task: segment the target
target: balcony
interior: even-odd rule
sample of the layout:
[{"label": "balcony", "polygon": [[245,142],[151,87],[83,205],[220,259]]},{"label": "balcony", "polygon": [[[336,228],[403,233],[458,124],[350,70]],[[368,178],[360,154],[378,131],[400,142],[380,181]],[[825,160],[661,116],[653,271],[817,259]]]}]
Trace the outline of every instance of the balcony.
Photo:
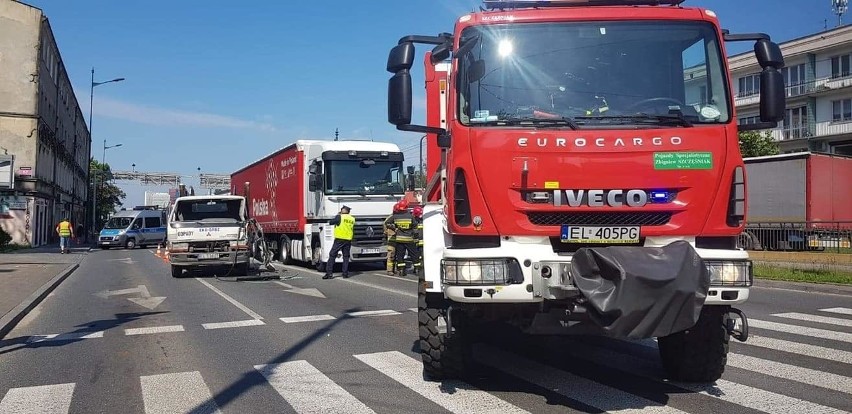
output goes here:
[{"label": "balcony", "polygon": [[[792,98],[803,96],[807,96],[844,88],[852,87],[852,74],[841,77],[826,77],[810,80],[793,85],[786,86],[786,98]],[[736,94],[734,97],[736,107],[754,105],[759,103],[760,96],[759,92],[750,92],[742,94]]]},{"label": "balcony", "polygon": [[828,121],[814,123],[810,125],[804,125],[788,128],[782,127],[771,130],[772,137],[776,141],[785,141],[799,139],[835,136],[847,134],[852,134],[852,122],[848,121],[840,121],[838,122]]},{"label": "balcony", "polygon": [[840,135],[847,134],[852,134],[852,122],[846,121],[839,121],[835,122],[831,121],[822,122],[816,123],[815,136],[821,137],[826,136]]}]

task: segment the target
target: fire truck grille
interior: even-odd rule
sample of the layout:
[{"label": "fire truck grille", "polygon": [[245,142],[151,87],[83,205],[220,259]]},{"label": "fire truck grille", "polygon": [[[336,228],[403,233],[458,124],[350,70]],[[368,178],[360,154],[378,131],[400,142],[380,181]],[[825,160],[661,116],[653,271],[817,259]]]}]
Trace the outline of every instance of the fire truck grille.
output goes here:
[{"label": "fire truck grille", "polygon": [[558,226],[563,224],[595,226],[661,226],[666,224],[671,220],[672,212],[554,212],[533,212],[528,214],[528,218],[532,224],[542,226]]}]

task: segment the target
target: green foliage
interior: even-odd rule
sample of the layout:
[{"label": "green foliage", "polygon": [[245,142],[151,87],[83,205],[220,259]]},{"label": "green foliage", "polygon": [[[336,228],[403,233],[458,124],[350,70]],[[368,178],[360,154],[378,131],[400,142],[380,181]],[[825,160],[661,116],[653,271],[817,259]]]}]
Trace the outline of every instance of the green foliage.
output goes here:
[{"label": "green foliage", "polygon": [[740,150],[744,158],[751,157],[774,155],[779,154],[779,149],[778,144],[772,137],[770,131],[741,131],[739,134],[739,140]]},{"label": "green foliage", "polygon": [[92,177],[92,183],[97,186],[97,194],[96,229],[100,229],[108,216],[115,212],[117,207],[121,205],[126,195],[122,190],[111,182],[112,174],[109,164],[102,164],[96,160],[92,159],[90,165]]}]

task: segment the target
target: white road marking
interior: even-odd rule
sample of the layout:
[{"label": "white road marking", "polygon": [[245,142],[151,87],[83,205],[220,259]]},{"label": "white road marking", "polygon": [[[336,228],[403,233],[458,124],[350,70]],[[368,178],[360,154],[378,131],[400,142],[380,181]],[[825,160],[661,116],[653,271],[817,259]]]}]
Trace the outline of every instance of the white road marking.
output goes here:
[{"label": "white road marking", "polygon": [[758,372],[763,374],[833,390],[848,394],[852,393],[852,382],[847,377],[839,375],[768,360],[734,353],[728,353],[728,365],[749,371]]},{"label": "white road marking", "polygon": [[307,316],[287,317],[280,318],[281,322],[290,323],[309,322],[316,321],[333,320],[336,318],[330,315],[311,315]]},{"label": "white road marking", "polygon": [[247,320],[225,322],[213,323],[207,323],[201,325],[205,329],[214,329],[231,328],[253,326],[266,325],[263,321],[255,319],[251,319]]},{"label": "white road marking", "polygon": [[849,333],[833,331],[822,329],[791,325],[767,321],[753,319],[749,319],[748,323],[750,327],[800,335],[818,338],[846,342],[852,342],[852,334]]},{"label": "white road marking", "polygon": [[198,371],[145,376],[140,377],[144,406],[146,414],[160,414],[185,413],[190,412],[199,414],[204,413],[220,413],[219,409],[213,398],[209,389]]},{"label": "white road marking", "polygon": [[791,312],[792,313],[786,313],[772,314],[772,316],[797,320],[804,321],[848,327],[852,327],[852,320],[815,315]]},{"label": "white road marking", "polygon": [[264,318],[244,305],[237,301],[206,281],[199,278],[195,278],[195,279],[209,288],[229,302],[250,316],[251,318],[261,320]]},{"label": "white road marking", "polygon": [[[680,383],[672,381],[667,383],[677,387],[731,403],[772,414],[796,414],[800,413],[817,414],[840,414],[844,411],[807,401],[729,381],[720,378],[713,384]],[[660,368],[657,362],[643,359],[602,348],[578,343],[574,343],[569,347],[564,348],[565,353],[577,358],[656,381],[661,381],[660,374]]]},{"label": "white road marking", "polygon": [[262,374],[273,388],[290,404],[297,413],[351,413],[356,414],[365,413],[375,413],[369,407],[346,391],[308,362],[300,360],[268,365],[257,365],[253,367]]},{"label": "white road marking", "polygon": [[25,413],[30,414],[67,413],[69,412],[75,387],[75,383],[60,384],[15,388],[9,390],[0,402],[0,413],[5,414],[12,414]]},{"label": "white road marking", "polygon": [[637,414],[652,413],[671,414],[684,412],[618,389],[598,383],[594,381],[512,354],[491,346],[482,346],[477,348],[476,358],[485,364],[528,382],[606,412]]},{"label": "white road marking", "polygon": [[419,309],[415,307],[416,308],[409,308],[408,310],[412,312],[419,312]]},{"label": "white road marking", "polygon": [[413,292],[409,292],[373,284],[355,280],[354,280],[350,279],[340,279],[346,282],[355,284],[387,292],[415,298],[417,297],[417,294]]},{"label": "white road marking", "polygon": [[355,355],[353,356],[369,366],[453,413],[527,413],[527,411],[500,399],[489,393],[475,388],[467,383],[460,381],[429,382],[422,378],[422,363],[398,351]]},{"label": "white road marking", "polygon": [[353,317],[361,317],[382,316],[399,315],[402,313],[392,310],[375,310],[373,311],[365,311],[351,312],[347,313],[348,316]]},{"label": "white road marking", "polygon": [[399,280],[414,283],[418,283],[418,280],[410,278],[405,278],[397,276],[393,276],[374,272],[369,272],[368,274],[375,276],[383,277],[386,278]]},{"label": "white road marking", "polygon": [[183,332],[185,328],[181,325],[172,325],[168,326],[157,326],[153,327],[133,328],[125,329],[125,335],[128,336],[134,335],[153,334],[161,333],[178,332]]},{"label": "white road marking", "polygon": [[837,308],[832,308],[820,309],[820,311],[832,313],[842,314],[845,315],[852,315],[852,309],[848,308],[836,307]]},{"label": "white road marking", "polygon": [[62,334],[35,335],[28,338],[27,342],[30,343],[49,342],[78,340],[82,339],[103,338],[104,334],[104,331],[98,331],[94,332],[88,331],[83,331],[79,332],[74,332]]},{"label": "white road marking", "polygon": [[772,338],[757,336],[750,334],[748,340],[744,343],[736,342],[736,346],[754,346],[792,353],[817,358],[849,364],[852,364],[852,352],[806,344]]}]

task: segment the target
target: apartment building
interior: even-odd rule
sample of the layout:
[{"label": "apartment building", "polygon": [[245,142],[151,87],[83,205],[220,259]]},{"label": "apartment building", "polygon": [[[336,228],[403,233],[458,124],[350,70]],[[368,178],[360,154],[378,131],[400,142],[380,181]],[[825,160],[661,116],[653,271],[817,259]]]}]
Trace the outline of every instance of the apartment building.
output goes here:
[{"label": "apartment building", "polygon": [[[847,25],[778,44],[785,58],[786,67],[782,69],[786,87],[786,117],[771,133],[778,142],[782,154],[806,150],[836,154],[852,155],[852,25]],[[759,106],[760,68],[752,51],[732,56],[728,60],[732,75],[735,103],[740,124],[759,122]]]},{"label": "apartment building", "polygon": [[38,246],[56,241],[54,227],[61,218],[69,217],[75,225],[84,223],[87,198],[88,167],[91,145],[89,131],[72,87],[47,17],[37,8],[13,0],[0,0],[0,106],[0,155],[14,157],[12,185],[0,187],[0,227],[13,236],[13,242]]}]

